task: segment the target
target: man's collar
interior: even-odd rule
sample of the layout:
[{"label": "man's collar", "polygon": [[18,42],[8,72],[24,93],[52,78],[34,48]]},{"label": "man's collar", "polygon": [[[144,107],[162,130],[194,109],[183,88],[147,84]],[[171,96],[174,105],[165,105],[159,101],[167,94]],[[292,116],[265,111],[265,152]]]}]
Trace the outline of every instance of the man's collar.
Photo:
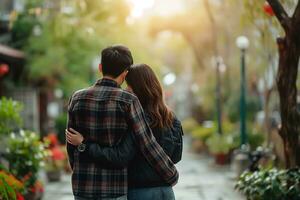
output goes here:
[{"label": "man's collar", "polygon": [[102,86],[115,87],[121,88],[116,81],[115,81],[111,79],[105,78],[101,78],[103,79],[99,79],[96,83],[96,85]]}]

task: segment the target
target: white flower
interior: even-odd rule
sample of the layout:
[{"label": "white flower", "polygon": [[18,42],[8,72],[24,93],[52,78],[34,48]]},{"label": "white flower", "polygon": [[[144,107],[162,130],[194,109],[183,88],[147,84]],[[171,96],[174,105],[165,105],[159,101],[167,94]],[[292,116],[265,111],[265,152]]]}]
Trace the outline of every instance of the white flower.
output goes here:
[{"label": "white flower", "polygon": [[20,130],[20,134],[23,138],[25,135],[25,131],[24,130]]},{"label": "white flower", "polygon": [[16,137],[15,133],[12,132],[10,136],[11,139],[15,139]]},{"label": "white flower", "polygon": [[45,162],[41,161],[39,164],[40,167],[44,167],[45,166]]},{"label": "white flower", "polygon": [[39,146],[39,150],[42,151],[44,151],[44,147],[41,143]]},{"label": "white flower", "polygon": [[35,158],[38,159],[43,158],[43,157],[42,153],[39,153],[35,155]]},{"label": "white flower", "polygon": [[35,138],[35,136],[34,132],[31,132],[30,134],[30,138],[33,139]]},{"label": "white flower", "polygon": [[33,162],[32,164],[32,161],[28,161],[27,160],[26,165],[31,166],[32,166]]},{"label": "white flower", "polygon": [[10,153],[10,149],[8,148],[6,148],[6,152],[9,153]]}]

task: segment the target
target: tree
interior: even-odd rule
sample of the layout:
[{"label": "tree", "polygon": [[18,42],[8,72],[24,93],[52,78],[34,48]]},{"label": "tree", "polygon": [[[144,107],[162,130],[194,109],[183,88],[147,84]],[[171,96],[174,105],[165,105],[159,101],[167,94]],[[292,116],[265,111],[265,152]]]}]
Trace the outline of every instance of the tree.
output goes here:
[{"label": "tree", "polygon": [[150,30],[152,34],[156,34],[160,32],[168,30],[174,32],[180,33],[191,47],[193,51],[196,60],[199,68],[204,69],[206,65],[205,58],[211,57],[212,52],[211,48],[206,48],[212,46],[212,39],[210,31],[207,31],[207,27],[209,26],[209,22],[208,22],[202,18],[206,18],[203,11],[203,7],[200,13],[199,11],[199,5],[196,5],[194,8],[190,9],[185,13],[177,14],[172,15],[174,16],[164,17],[159,16],[157,17],[153,17],[150,23]]},{"label": "tree", "polygon": [[[22,39],[29,42],[24,43],[23,48],[27,55],[30,82],[35,85],[47,91],[51,88],[59,87],[63,90],[66,97],[70,96],[76,89],[86,87],[90,84],[95,72],[91,66],[95,57],[99,57],[100,49],[115,42],[115,38],[119,38],[122,31],[122,37],[126,37],[128,30],[125,19],[129,14],[128,6],[124,0],[111,1],[97,0],[72,0],[54,1],[48,5],[46,0],[38,0],[43,3],[39,5],[34,4],[29,7],[27,5],[24,12],[19,14],[17,18],[14,22],[15,32],[19,35],[24,35],[20,30],[23,26],[23,18],[32,23],[32,17],[39,23],[34,23],[29,30],[26,31],[27,35],[26,39]],[[31,14],[30,9],[37,10],[37,6],[40,10],[39,15]],[[33,33],[35,28],[40,30],[38,35]],[[28,4],[37,0],[26,0]],[[117,9],[119,12],[112,12]]]},{"label": "tree", "polygon": [[284,151],[286,159],[286,167],[288,168],[300,166],[300,143],[299,139],[300,133],[300,114],[297,108],[297,81],[300,52],[300,1],[297,2],[294,13],[290,16],[285,9],[279,0],[267,0],[274,12],[276,17],[284,31],[285,35],[277,39],[278,50],[279,54],[279,65],[277,75],[277,84],[280,100],[280,105],[282,125],[279,130],[279,133],[283,140],[284,146]]}]

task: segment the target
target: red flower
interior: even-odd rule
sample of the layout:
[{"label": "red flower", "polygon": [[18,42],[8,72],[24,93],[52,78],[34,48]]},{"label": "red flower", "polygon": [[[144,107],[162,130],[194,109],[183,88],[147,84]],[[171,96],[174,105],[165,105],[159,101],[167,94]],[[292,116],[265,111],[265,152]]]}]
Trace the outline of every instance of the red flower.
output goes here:
[{"label": "red flower", "polygon": [[55,133],[51,133],[47,135],[46,139],[49,140],[51,148],[53,146],[59,145],[58,144],[58,139],[56,134]]},{"label": "red flower", "polygon": [[36,191],[36,189],[33,185],[33,187],[29,188],[29,192],[30,191],[33,193],[37,192]]},{"label": "red flower", "polygon": [[0,76],[7,74],[9,71],[9,66],[6,64],[1,64],[0,67]]},{"label": "red flower", "polygon": [[274,12],[272,8],[268,2],[265,2],[264,7],[263,7],[266,14],[268,14],[270,16],[274,16]]},{"label": "red flower", "polygon": [[24,176],[22,180],[24,182],[25,182],[30,179],[30,178],[32,175],[32,173],[30,172]]},{"label": "red flower", "polygon": [[25,200],[25,199],[22,194],[18,193],[16,194],[17,196],[17,200]]},{"label": "red flower", "polygon": [[55,160],[63,160],[65,159],[65,155],[61,149],[57,146],[52,148],[51,149],[52,159]]}]

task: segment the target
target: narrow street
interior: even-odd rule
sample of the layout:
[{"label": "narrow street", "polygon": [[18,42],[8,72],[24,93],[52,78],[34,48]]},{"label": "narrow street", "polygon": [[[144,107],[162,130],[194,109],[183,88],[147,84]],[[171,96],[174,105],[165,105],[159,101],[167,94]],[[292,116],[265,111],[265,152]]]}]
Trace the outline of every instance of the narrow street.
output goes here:
[{"label": "narrow street", "polygon": [[[174,188],[176,200],[241,200],[243,199],[238,193],[234,191],[234,181],[230,172],[229,166],[221,167],[214,164],[212,159],[205,156],[195,154],[190,152],[187,145],[185,145],[183,159],[177,166],[180,174],[180,179],[178,184]],[[71,189],[70,176],[68,175],[64,175],[61,182],[57,183],[46,183],[45,193],[44,200],[73,200]]]}]

